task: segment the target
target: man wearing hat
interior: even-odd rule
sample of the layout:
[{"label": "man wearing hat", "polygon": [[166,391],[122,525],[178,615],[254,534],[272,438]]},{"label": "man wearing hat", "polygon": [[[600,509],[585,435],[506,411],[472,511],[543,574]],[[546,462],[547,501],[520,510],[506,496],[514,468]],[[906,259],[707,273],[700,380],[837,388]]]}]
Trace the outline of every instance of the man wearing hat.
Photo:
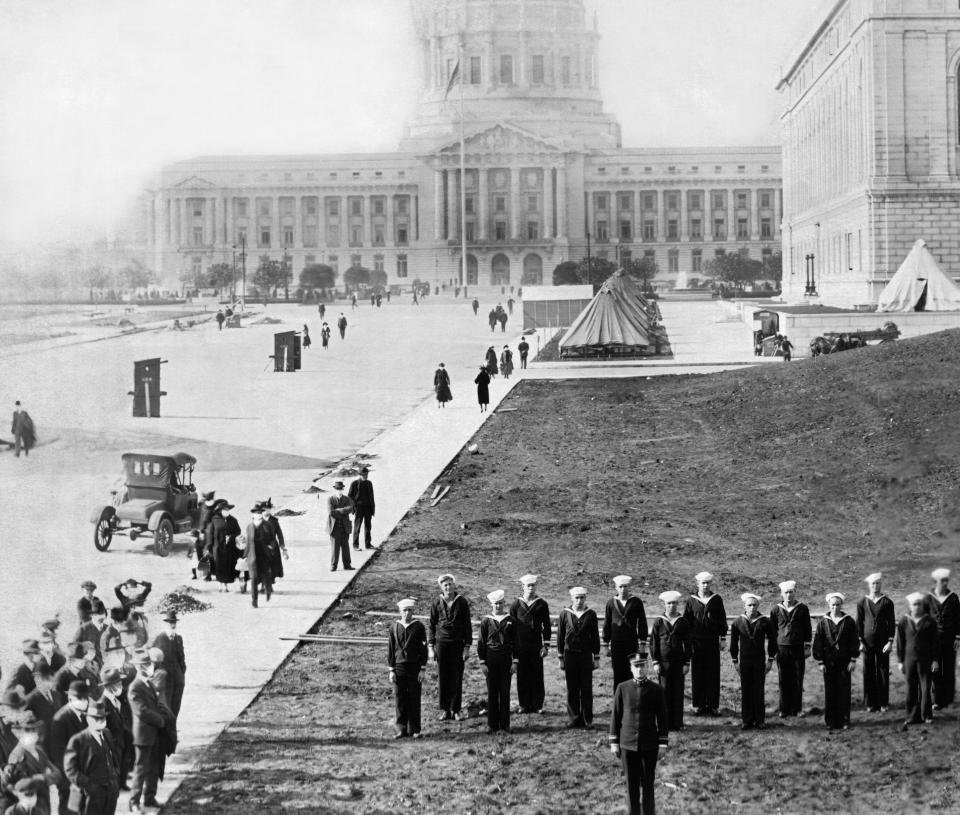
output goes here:
[{"label": "man wearing hat", "polygon": [[42,804],[41,790],[46,792],[47,786],[42,777],[33,776],[22,778],[13,785],[12,791],[17,803],[6,809],[5,815],[49,815],[49,802]]},{"label": "man wearing hat", "polygon": [[42,660],[33,673],[36,683],[36,688],[25,697],[25,709],[31,711],[43,725],[42,743],[46,751],[50,753],[50,732],[52,721],[55,715],[66,703],[66,696],[54,688],[55,674],[52,668]]},{"label": "man wearing hat", "polygon": [[341,556],[344,570],[352,570],[349,546],[349,539],[351,528],[350,515],[353,509],[353,504],[349,497],[343,494],[344,482],[339,480],[333,484],[334,494],[328,498],[328,533],[330,537],[331,549],[331,571],[336,571]]},{"label": "man wearing hat", "polygon": [[683,728],[684,687],[692,650],[689,621],[678,612],[679,602],[682,596],[680,592],[671,590],[660,593],[659,598],[664,604],[664,613],[654,620],[651,631],[650,646],[654,673],[659,677],[659,683],[664,691],[670,730],[679,730]]},{"label": "man wearing hat", "polygon": [[126,612],[126,619],[135,622],[139,630],[136,646],[141,647],[149,640],[147,618],[142,608],[152,589],[152,583],[148,581],[139,581],[133,578],[129,578],[113,588],[115,595]]},{"label": "man wearing hat", "polygon": [[695,576],[698,588],[696,593],[690,594],[684,608],[684,615],[691,627],[692,649],[691,668],[692,690],[692,703],[696,714],[714,715],[718,714],[720,699],[720,652],[725,643],[728,627],[722,598],[712,590],[714,578],[710,572],[702,571]]},{"label": "man wearing hat", "polygon": [[101,641],[108,628],[107,621],[107,612],[103,603],[98,600],[91,603],[90,618],[88,622],[81,624],[74,636],[74,642],[83,643],[89,643],[93,646],[98,670],[102,664]]},{"label": "man wearing hat", "polygon": [[1,785],[6,791],[19,789],[24,792],[27,788],[23,782],[32,782],[36,797],[36,806],[35,813],[50,813],[49,786],[56,786],[59,790],[65,783],[61,772],[40,745],[40,730],[42,725],[30,711],[24,712],[13,728],[16,736],[16,742],[5,763],[0,777]]},{"label": "man wearing hat", "polygon": [[[215,490],[201,493],[201,504],[196,537],[194,541],[194,554],[196,558],[196,566],[191,568],[192,579],[197,579],[197,567],[199,567],[205,551],[209,551],[209,529],[212,519],[216,512]],[[211,580],[208,573],[206,580]]]},{"label": "man wearing hat", "polygon": [[851,695],[851,678],[859,652],[859,639],[855,621],[843,611],[844,595],[838,592],[830,592],[825,597],[829,611],[818,622],[812,645],[812,653],[819,666],[824,678],[825,704],[824,715],[826,726],[832,730],[849,728],[850,719]]},{"label": "man wearing hat", "polygon": [[654,787],[655,771],[660,748],[667,749],[669,729],[665,695],[661,687],[646,676],[644,656],[637,653],[628,657],[632,678],[618,685],[615,691],[608,739],[612,754],[620,759],[626,783],[630,815],[653,815],[655,811]]},{"label": "man wearing hat", "polygon": [[488,733],[493,734],[499,730],[510,732],[510,689],[512,676],[516,671],[516,622],[505,610],[505,591],[496,589],[486,596],[491,605],[491,612],[482,618],[478,635],[477,650],[481,668],[487,683],[487,709]]},{"label": "man wearing hat", "polygon": [[395,702],[395,738],[411,736],[417,740],[421,735],[421,704],[422,688],[428,656],[426,629],[422,622],[413,618],[414,599],[405,598],[397,603],[401,618],[389,630],[388,647],[389,680],[393,686]]},{"label": "man wearing hat", "polygon": [[933,722],[933,695],[931,691],[932,677],[937,673],[939,652],[938,632],[936,624],[926,610],[926,598],[922,592],[914,592],[906,597],[910,613],[903,616],[897,624],[895,638],[898,669],[906,677],[907,687],[905,704],[907,717],[904,728],[912,724],[929,723]]},{"label": "man wearing hat", "polygon": [[536,594],[538,575],[528,574],[520,578],[522,596],[515,599],[510,608],[509,612],[516,625],[517,691],[519,713],[542,712],[545,696],[543,661],[548,652],[551,635],[551,623],[549,607],[545,600]]},{"label": "man wearing hat", "polygon": [[730,653],[736,670],[740,677],[742,729],[765,728],[765,678],[773,666],[777,650],[776,635],[773,625],[768,617],[759,613],[760,596],[752,593],[746,593],[741,596],[745,611],[732,623],[730,630]]},{"label": "man wearing hat", "polygon": [[140,812],[141,795],[143,806],[157,806],[156,797],[159,770],[162,758],[160,735],[166,724],[157,690],[153,686],[150,680],[154,672],[154,666],[147,651],[140,649],[135,652],[133,661],[137,674],[127,691],[132,714],[132,727],[135,755],[129,803],[130,812]]},{"label": "man wearing hat", "polygon": [[810,657],[812,638],[812,625],[808,607],[796,600],[796,581],[788,580],[779,584],[782,600],[770,611],[770,620],[776,633],[777,659],[779,682],[779,717],[804,716],[802,700],[806,658]]},{"label": "man wearing hat", "polygon": [[27,411],[23,409],[20,401],[16,401],[12,421],[11,432],[14,437],[14,444],[15,456],[19,458],[21,449],[24,451],[24,455],[28,455],[30,450],[36,445],[36,435],[34,423]]},{"label": "man wearing hat", "polygon": [[88,693],[96,688],[97,683],[96,678],[89,673],[87,666],[86,651],[83,645],[78,643],[70,643],[65,654],[67,662],[55,675],[54,686],[59,692],[66,694],[72,683],[79,680],[87,687]]},{"label": "man wearing hat", "polygon": [[95,594],[97,586],[92,580],[86,580],[81,583],[81,587],[83,594],[77,602],[77,609],[80,625],[90,621],[92,605],[96,602],[103,603]]},{"label": "man wearing hat", "polygon": [[71,785],[71,802],[70,811],[85,815],[114,815],[116,808],[120,784],[119,770],[120,750],[107,728],[107,717],[103,702],[92,701],[87,710],[87,728],[71,738],[67,746],[64,761],[64,771]]},{"label": "man wearing hat", "polygon": [[274,538],[272,526],[266,524],[263,518],[261,505],[257,504],[251,508],[251,521],[246,528],[246,544],[245,557],[251,582],[251,592],[252,607],[258,608],[259,587],[262,582],[266,599],[269,603],[272,592],[272,567],[271,544]]},{"label": "man wearing hat", "polygon": [[865,577],[869,593],[858,601],[856,615],[863,669],[864,704],[870,712],[885,711],[889,704],[890,654],[894,641],[896,626],[894,603],[881,592],[882,574],[878,572]]},{"label": "man wearing hat", "polygon": [[938,635],[938,651],[937,658],[938,668],[933,675],[933,689],[934,709],[938,710],[951,704],[955,696],[955,686],[956,652],[960,644],[960,599],[949,587],[950,569],[938,568],[933,571],[931,576],[935,582],[934,588],[926,597],[927,611],[936,623]]},{"label": "man wearing hat", "polygon": [[455,580],[453,574],[444,574],[437,578],[441,595],[431,604],[428,631],[428,658],[437,661],[438,670],[439,704],[442,711],[440,721],[461,719],[463,671],[473,639],[470,607],[467,599],[457,592]]},{"label": "man wearing hat", "polygon": [[41,628],[41,632],[38,641],[41,659],[47,663],[52,668],[55,673],[66,664],[66,660],[57,643],[55,635],[45,628]]},{"label": "man wearing hat", "polygon": [[592,674],[599,666],[599,657],[601,645],[597,615],[593,610],[586,607],[586,589],[579,586],[570,589],[571,605],[560,612],[558,623],[557,648],[560,668],[564,671],[567,691],[568,728],[588,728],[592,726],[593,716],[593,697]]},{"label": "man wearing hat", "polygon": [[630,589],[632,578],[626,575],[620,575],[613,578],[615,596],[606,603],[602,636],[602,640],[606,653],[611,659],[613,671],[613,688],[631,677],[628,656],[633,653],[646,654],[647,648],[648,628],[644,606],[640,598],[631,596]]},{"label": "man wearing hat", "polygon": [[375,514],[375,504],[374,489],[372,483],[368,478],[369,470],[367,466],[362,466],[359,477],[352,482],[348,491],[348,495],[354,505],[353,534],[353,549],[359,549],[360,526],[364,526],[365,549],[372,549],[371,532],[372,519]]},{"label": "man wearing hat", "polygon": [[[50,728],[50,759],[60,772],[64,773],[64,764],[66,749],[71,738],[86,728],[87,724],[85,713],[89,704],[89,689],[83,681],[76,680],[70,684],[67,693],[67,703],[54,715]],[[67,815],[68,811],[69,783],[64,774],[58,786],[60,793],[60,815]]]},{"label": "man wearing hat", "polygon": [[8,688],[0,698],[0,769],[6,764],[9,756],[17,743],[17,737],[13,729],[14,724],[19,720],[24,709],[25,700],[18,690]]},{"label": "man wearing hat", "polygon": [[36,687],[33,673],[36,667],[41,661],[39,642],[35,639],[25,639],[22,644],[22,661],[17,667],[7,684],[7,688],[18,688],[22,696],[28,695]]},{"label": "man wearing hat", "polygon": [[[120,789],[129,789],[125,782],[134,764],[134,753],[132,727],[132,712],[125,691],[126,676],[118,669],[113,667],[104,667],[101,672],[100,678],[101,698],[106,716],[107,728],[119,750],[120,755],[119,770]],[[136,675],[135,670],[130,680]]]},{"label": "man wearing hat", "polygon": [[165,627],[154,639],[152,647],[159,649],[163,655],[161,666],[166,673],[167,677],[170,699],[170,707],[175,717],[179,714],[182,698],[184,692],[186,667],[183,640],[181,636],[176,630],[178,620],[176,612],[172,609],[165,612],[162,617]]},{"label": "man wearing hat", "polygon": [[279,520],[273,512],[274,506],[270,497],[266,501],[260,502],[263,510],[264,523],[269,526],[273,533],[274,539],[271,546],[271,569],[275,586],[277,580],[283,578],[284,574],[283,560],[289,558],[282,529]]}]

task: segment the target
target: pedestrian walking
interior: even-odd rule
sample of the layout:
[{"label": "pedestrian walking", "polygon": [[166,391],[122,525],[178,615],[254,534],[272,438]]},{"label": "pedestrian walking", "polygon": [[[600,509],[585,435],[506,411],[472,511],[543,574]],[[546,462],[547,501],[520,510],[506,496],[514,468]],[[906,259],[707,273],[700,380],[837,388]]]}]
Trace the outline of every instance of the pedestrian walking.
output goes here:
[{"label": "pedestrian walking", "polygon": [[638,597],[631,596],[630,587],[633,577],[626,575],[617,575],[613,580],[616,595],[608,601],[605,607],[602,638],[606,655],[611,661],[613,673],[613,689],[631,677],[628,658],[631,654],[639,653],[645,656],[647,651],[648,627],[643,601]]},{"label": "pedestrian walking", "polygon": [[311,346],[312,342],[307,324],[304,324],[303,327],[302,348],[307,349]]},{"label": "pedestrian walking", "polygon": [[270,545],[274,538],[274,532],[272,526],[264,521],[262,507],[256,503],[251,509],[251,522],[247,525],[245,555],[251,583],[252,608],[258,608],[259,588],[262,583],[266,602],[270,600],[273,590],[272,559]]},{"label": "pedestrian walking", "polygon": [[418,296],[418,291],[415,286],[412,291],[412,305],[420,306],[420,302]]},{"label": "pedestrian walking", "polygon": [[454,575],[444,574],[437,579],[441,595],[431,604],[428,631],[428,658],[437,662],[438,675],[439,705],[442,711],[439,719],[443,721],[464,718],[461,713],[464,665],[468,658],[473,636],[469,602],[457,590]]},{"label": "pedestrian walking", "polygon": [[[132,724],[132,712],[125,691],[125,677],[119,668],[106,667],[101,670],[100,681],[101,694],[100,700],[104,705],[107,722],[107,727],[120,751],[119,764],[119,777],[121,789],[128,789],[126,782],[134,763],[134,754]],[[129,677],[130,681],[135,675],[135,671]]]},{"label": "pedestrian walking", "polygon": [[622,683],[615,689],[609,734],[611,753],[620,759],[627,790],[629,815],[655,815],[655,772],[660,749],[667,749],[669,732],[665,695],[661,687],[646,675],[646,659],[641,654],[632,654],[629,661],[633,678]]},{"label": "pedestrian walking", "polygon": [[328,518],[327,525],[331,548],[331,573],[337,569],[342,556],[343,570],[354,570],[351,563],[349,538],[351,530],[350,514],[353,510],[353,504],[349,497],[343,494],[344,483],[338,479],[333,485],[334,493],[328,500]]},{"label": "pedestrian walking", "polygon": [[526,369],[529,350],[529,345],[525,337],[523,337],[518,345],[518,349],[521,369]]},{"label": "pedestrian walking", "polygon": [[898,668],[907,681],[905,706],[907,718],[904,724],[904,730],[911,724],[932,723],[934,710],[933,677],[938,671],[939,650],[938,633],[936,623],[927,612],[923,592],[913,592],[906,599],[910,613],[903,616],[897,624],[895,637]]},{"label": "pedestrian walking", "polygon": [[479,306],[479,302],[475,297],[471,304],[474,315],[478,317]]},{"label": "pedestrian walking", "polygon": [[507,306],[509,315],[513,314],[514,301],[512,297],[507,300]]},{"label": "pedestrian walking", "polygon": [[352,548],[359,550],[359,538],[361,525],[364,529],[364,540],[366,549],[373,549],[371,534],[372,530],[372,519],[375,514],[375,502],[374,487],[369,478],[369,470],[368,466],[363,466],[360,471],[359,477],[352,482],[348,491],[348,496],[353,503],[354,511]]},{"label": "pedestrian walking", "polygon": [[67,809],[80,815],[114,815],[120,790],[120,768],[121,748],[107,729],[107,715],[104,704],[99,701],[91,701],[86,712],[87,728],[71,738],[67,746],[64,762],[64,772],[71,786],[70,804]]},{"label": "pedestrian walking", "polygon": [[485,354],[486,369],[491,378],[495,376],[499,373],[498,362],[498,357],[493,346],[490,346]]},{"label": "pedestrian walking", "polygon": [[782,335],[779,339],[778,346],[785,362],[791,362],[793,346],[786,335]]},{"label": "pedestrian walking", "polygon": [[758,611],[761,597],[752,593],[746,593],[740,596],[745,610],[730,626],[730,655],[740,679],[741,699],[741,730],[765,728],[765,686],[766,676],[773,667],[777,649],[776,632],[769,618]]},{"label": "pedestrian walking", "polygon": [[132,729],[135,755],[128,808],[132,812],[141,812],[141,802],[144,807],[159,807],[156,797],[160,768],[163,760],[163,750],[160,737],[167,725],[162,703],[158,692],[151,682],[155,669],[148,653],[139,649],[134,655],[133,662],[137,672],[128,689],[128,695],[132,716]]},{"label": "pedestrian walking", "polygon": [[218,324],[218,330],[222,332],[223,325],[226,319],[225,315],[222,309],[218,309],[218,311],[215,318]]},{"label": "pedestrian walking", "polygon": [[935,587],[926,597],[927,611],[936,623],[938,636],[938,652],[937,656],[938,670],[934,672],[934,710],[938,710],[952,704],[955,696],[955,677],[956,653],[960,645],[960,599],[949,587],[950,570],[945,568],[937,568],[930,574],[935,583]]},{"label": "pedestrian walking", "polygon": [[400,617],[389,630],[388,649],[389,681],[393,686],[395,705],[395,740],[408,736],[418,740],[421,736],[421,710],[422,690],[428,659],[427,636],[426,629],[422,622],[413,618],[414,600],[407,597],[397,603]]},{"label": "pedestrian walking", "polygon": [[434,386],[438,407],[443,408],[448,401],[452,401],[452,393],[450,387],[450,378],[443,362],[440,362],[434,376]]},{"label": "pedestrian walking", "polygon": [[326,307],[324,302],[320,302],[318,306],[318,310],[319,318],[323,321],[325,315]]},{"label": "pedestrian walking", "polygon": [[211,553],[215,578],[219,584],[220,591],[229,592],[229,587],[236,579],[238,554],[236,541],[241,533],[239,522],[228,512],[235,507],[224,499],[217,499],[215,506],[215,513],[211,527],[213,531],[211,543]]},{"label": "pedestrian walking", "polygon": [[803,688],[806,659],[811,655],[812,627],[808,606],[796,600],[796,581],[788,580],[779,584],[782,601],[771,610],[770,617],[777,638],[777,651],[776,658],[779,682],[779,718],[794,716],[803,717]]},{"label": "pedestrian walking", "polygon": [[157,648],[162,652],[163,656],[161,667],[166,672],[170,699],[169,707],[176,718],[179,713],[185,686],[186,665],[183,639],[177,631],[178,618],[175,610],[171,609],[163,613],[162,619],[165,624],[164,630],[157,634],[153,640],[152,647]]},{"label": "pedestrian walking", "polygon": [[560,612],[558,623],[557,642],[558,658],[561,669],[564,673],[567,691],[568,728],[591,728],[593,719],[593,693],[592,674],[599,666],[600,642],[599,627],[596,613],[586,606],[586,588],[574,587],[569,590],[572,604]]},{"label": "pedestrian walking", "polygon": [[[198,523],[197,534],[194,540],[194,554],[196,558],[196,566],[191,568],[192,575],[191,579],[197,579],[199,570],[209,551],[211,546],[210,532],[209,528],[216,513],[215,508],[216,500],[214,491],[200,493],[202,501]],[[208,582],[211,578],[208,570],[203,579]],[[206,558],[206,565],[209,566],[209,558]]]},{"label": "pedestrian walking", "polygon": [[494,332],[498,321],[497,312],[495,308],[490,310],[488,317],[488,321],[490,328],[492,334]]},{"label": "pedestrian walking", "polygon": [[269,526],[273,536],[269,546],[270,551],[271,571],[274,587],[276,591],[276,581],[284,577],[284,560],[289,558],[282,529],[279,520],[274,513],[274,506],[270,497],[258,502],[263,510],[264,523]]},{"label": "pedestrian walking", "polygon": [[666,702],[670,730],[683,730],[684,687],[692,652],[690,623],[678,610],[681,593],[673,590],[662,592],[658,597],[664,604],[664,613],[655,619],[651,628],[650,653],[653,671],[663,689]]},{"label": "pedestrian walking", "polygon": [[814,636],[812,647],[813,658],[817,661],[824,678],[825,701],[824,720],[829,730],[848,729],[850,721],[851,693],[851,676],[854,669],[859,651],[859,640],[855,621],[843,611],[844,595],[838,592],[831,592],[825,596],[829,611],[819,620]]},{"label": "pedestrian walking", "polygon": [[489,391],[490,377],[485,366],[481,366],[478,374],[474,381],[477,386],[477,396],[481,412],[486,412],[489,404]]},{"label": "pedestrian walking", "polygon": [[704,571],[694,576],[698,586],[697,593],[689,595],[683,612],[691,626],[692,648],[691,669],[693,710],[696,715],[718,715],[720,699],[720,651],[725,647],[728,628],[724,605],[721,597],[712,590],[714,578],[711,573]]},{"label": "pedestrian walking", "polygon": [[499,303],[496,310],[497,319],[501,327],[501,332],[505,334],[506,323],[507,325],[508,316],[506,312]]},{"label": "pedestrian walking", "polygon": [[60,772],[60,780],[57,786],[60,794],[59,815],[68,815],[69,811],[67,806],[70,789],[70,784],[64,773],[64,763],[67,747],[71,738],[78,733],[85,729],[87,725],[85,715],[89,702],[90,693],[87,685],[81,680],[75,680],[67,689],[67,702],[53,717],[50,728],[50,760]]},{"label": "pedestrian walking", "polygon": [[[41,662],[35,669],[34,674],[35,687],[33,691],[26,695],[24,702],[24,710],[31,711],[43,725],[41,741],[43,748],[49,753],[50,746],[49,741],[51,724],[54,716],[66,703],[66,695],[56,690],[54,686],[55,672],[52,667],[45,662]],[[2,760],[0,760],[0,768],[2,768]]]},{"label": "pedestrian walking", "polygon": [[94,603],[102,604],[102,602],[95,594],[97,586],[92,580],[86,580],[81,583],[81,587],[83,594],[77,602],[77,609],[80,625],[90,621],[91,617],[91,609]]},{"label": "pedestrian walking", "polygon": [[33,421],[18,399],[15,404],[12,421],[11,432],[14,438],[14,448],[15,456],[19,458],[21,449],[26,457],[36,443],[36,433]]},{"label": "pedestrian walking", "polygon": [[543,663],[548,653],[552,627],[548,603],[535,593],[539,575],[527,574],[519,579],[522,586],[522,595],[514,600],[509,611],[516,624],[517,691],[518,713],[542,713],[545,699],[544,671]]},{"label": "pedestrian walking", "polygon": [[865,707],[871,712],[886,711],[889,704],[890,656],[896,633],[895,609],[892,600],[882,593],[882,574],[878,572],[865,577],[869,593],[858,601],[856,618],[862,659],[864,700]]},{"label": "pedestrian walking", "polygon": [[487,713],[488,735],[499,731],[510,732],[510,689],[513,675],[516,671],[516,620],[505,611],[505,591],[495,590],[486,596],[491,605],[491,612],[482,618],[477,643],[477,650],[482,672],[487,683]]},{"label": "pedestrian walking", "polygon": [[345,339],[345,334],[347,326],[347,319],[341,311],[337,324],[341,339]]},{"label": "pedestrian walking", "polygon": [[512,352],[508,345],[504,345],[500,357],[500,370],[505,380],[508,379],[512,373],[514,368]]},{"label": "pedestrian walking", "polygon": [[351,305],[352,309],[356,309],[358,305],[357,297],[356,293],[352,293],[351,296]]},{"label": "pedestrian walking", "polygon": [[331,330],[327,322],[323,322],[321,329],[321,339],[322,347],[324,350],[328,349]]}]

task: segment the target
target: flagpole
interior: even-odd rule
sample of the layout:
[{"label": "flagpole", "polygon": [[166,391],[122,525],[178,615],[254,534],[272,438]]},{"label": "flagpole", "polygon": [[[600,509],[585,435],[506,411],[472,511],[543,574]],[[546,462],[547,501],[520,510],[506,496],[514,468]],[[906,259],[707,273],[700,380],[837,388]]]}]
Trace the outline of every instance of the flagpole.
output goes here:
[{"label": "flagpole", "polygon": [[467,279],[467,243],[466,226],[465,155],[464,120],[464,76],[466,68],[463,61],[464,57],[463,39],[460,39],[458,60],[460,67],[459,110],[460,124],[460,217],[462,253],[460,276],[460,286],[465,287]]}]

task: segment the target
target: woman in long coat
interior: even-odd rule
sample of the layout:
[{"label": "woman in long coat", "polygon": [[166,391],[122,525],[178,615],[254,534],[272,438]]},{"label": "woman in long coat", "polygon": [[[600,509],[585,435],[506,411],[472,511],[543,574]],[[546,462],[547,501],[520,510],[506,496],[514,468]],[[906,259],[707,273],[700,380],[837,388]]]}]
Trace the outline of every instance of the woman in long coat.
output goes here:
[{"label": "woman in long coat", "polygon": [[500,357],[500,370],[505,379],[509,378],[513,371],[513,354],[509,347],[505,345]]},{"label": "woman in long coat", "polygon": [[445,407],[445,403],[452,400],[452,395],[450,387],[450,377],[442,361],[435,373],[434,380],[434,385],[436,397],[439,407]]},{"label": "woman in long coat", "polygon": [[[225,540],[225,521],[220,511],[222,506],[228,503],[223,499],[217,499],[205,524],[203,555],[210,562],[210,576],[216,575],[219,583],[219,562],[222,556]],[[218,589],[223,592],[223,584]]]},{"label": "woman in long coat", "polygon": [[302,346],[304,349],[309,348],[312,342],[309,334],[309,330],[308,326],[304,323],[303,329]]},{"label": "woman in long coat", "polygon": [[495,350],[492,345],[487,351],[485,356],[486,362],[486,371],[490,377],[496,376],[498,372],[498,358]]},{"label": "woman in long coat", "polygon": [[263,583],[267,601],[272,596],[271,545],[275,538],[273,527],[263,519],[261,505],[255,505],[251,510],[252,519],[246,530],[246,543],[245,556],[251,581],[252,603],[254,608],[258,607],[259,583]]},{"label": "woman in long coat", "polygon": [[486,367],[481,367],[479,372],[475,380],[477,387],[477,396],[481,412],[485,412],[489,403],[489,389],[490,377],[487,371]]},{"label": "woman in long coat", "polygon": [[236,580],[237,573],[236,569],[238,556],[236,539],[241,532],[238,522],[227,512],[234,507],[225,500],[220,499],[214,516],[211,523],[214,530],[211,554],[214,564],[214,572],[216,579],[221,585],[221,591],[229,591],[228,586]]}]

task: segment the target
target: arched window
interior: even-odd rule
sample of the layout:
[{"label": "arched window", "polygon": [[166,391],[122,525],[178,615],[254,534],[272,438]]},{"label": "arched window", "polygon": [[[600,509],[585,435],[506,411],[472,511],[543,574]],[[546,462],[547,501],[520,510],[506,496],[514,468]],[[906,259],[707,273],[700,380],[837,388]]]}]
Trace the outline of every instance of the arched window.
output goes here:
[{"label": "arched window", "polygon": [[478,285],[478,263],[476,257],[471,254],[467,254],[467,276],[466,285]]},{"label": "arched window", "polygon": [[508,257],[502,253],[494,256],[491,262],[491,285],[510,285],[510,262]]},{"label": "arched window", "polygon": [[522,278],[522,286],[542,285],[542,260],[538,254],[529,254],[524,258]]}]

